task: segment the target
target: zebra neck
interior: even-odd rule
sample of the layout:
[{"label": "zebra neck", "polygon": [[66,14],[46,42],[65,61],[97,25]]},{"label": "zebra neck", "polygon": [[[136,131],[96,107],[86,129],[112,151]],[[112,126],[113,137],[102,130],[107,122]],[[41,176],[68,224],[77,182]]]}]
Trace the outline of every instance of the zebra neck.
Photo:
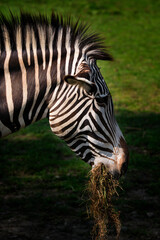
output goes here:
[{"label": "zebra neck", "polygon": [[[55,89],[55,85],[61,88],[63,81],[63,77],[68,74],[75,74],[77,63],[82,57],[78,49],[78,40],[73,42],[73,46],[71,47],[70,31],[67,32],[63,29],[57,29],[57,33],[49,26],[45,28],[37,25],[38,33],[38,38],[32,27],[25,26],[25,37],[20,25],[15,30],[15,47],[12,46],[12,40],[7,28],[3,25],[4,48],[0,56],[0,72],[2,73],[0,76],[0,118],[1,124],[0,129],[4,129],[3,124],[11,133],[34,122],[47,116],[48,112],[48,102]],[[45,35],[47,30],[48,35]]]},{"label": "zebra neck", "polygon": [[[30,124],[41,119],[46,117],[48,113],[48,107],[47,109],[49,95],[50,95],[54,88],[54,85],[52,79],[54,73],[48,63],[43,70],[43,64],[39,65],[38,58],[38,54],[34,59],[34,64],[28,67],[27,68],[22,58],[18,54],[14,53],[9,55],[7,51],[5,57],[0,61],[3,61],[3,70],[1,70],[0,81],[0,131],[2,135],[6,135]],[[10,66],[10,62],[15,64]]]}]

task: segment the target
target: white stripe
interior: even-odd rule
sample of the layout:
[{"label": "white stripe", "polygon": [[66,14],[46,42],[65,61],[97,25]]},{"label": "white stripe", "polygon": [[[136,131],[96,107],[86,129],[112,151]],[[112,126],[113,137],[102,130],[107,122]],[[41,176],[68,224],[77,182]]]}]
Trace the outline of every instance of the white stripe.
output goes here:
[{"label": "white stripe", "polygon": [[[54,126],[54,121],[52,124],[52,122],[49,118],[50,126],[53,124],[53,127],[52,125],[51,129],[53,132],[54,133],[58,136],[61,137],[65,136],[64,137],[71,131],[72,131],[72,130],[77,124],[77,122],[76,122],[71,126],[69,127],[71,128],[67,128],[65,132],[60,131],[62,130],[61,126],[55,127]],[[64,139],[67,141],[67,138]],[[73,134],[72,137],[74,137]]]},{"label": "white stripe", "polygon": [[67,94],[65,92],[67,91],[64,91],[66,87],[67,83],[65,82],[64,82],[62,87],[60,91],[58,91],[57,98],[57,99],[61,97],[59,96],[63,97],[65,96],[63,95]]},{"label": "white stripe", "polygon": [[66,51],[66,56],[65,71],[65,75],[68,75],[69,73],[69,63],[71,50],[70,43],[70,28],[67,29],[66,37],[66,41],[65,45]]},{"label": "white stripe", "polygon": [[[85,108],[87,108],[91,103],[89,100],[86,104],[84,109],[84,107],[82,108],[80,108],[84,101],[82,102],[83,101],[79,102],[74,108],[71,108],[71,105],[69,111],[67,111],[69,112],[64,115],[66,116],[58,117],[54,120],[54,124],[56,124],[62,121],[71,115],[71,114],[75,112],[75,114],[71,119],[67,121],[62,124],[61,123],[61,128],[67,127],[66,126],[70,123],[76,121],[80,115],[84,112]],[[78,110],[78,112],[75,111]]]},{"label": "white stripe", "polygon": [[46,108],[41,118],[42,119],[46,118],[48,114],[48,108]]},{"label": "white stripe", "polygon": [[[89,56],[93,54],[97,54],[98,55],[99,54],[99,50],[96,49],[94,50],[87,51],[87,56]],[[93,43],[89,45],[87,46],[91,46],[95,44]]]},{"label": "white stripe", "polygon": [[79,89],[79,86],[77,85],[71,85],[69,90],[68,91],[66,95],[66,99],[70,99],[76,94],[78,98],[78,94],[77,93]]},{"label": "white stripe", "polygon": [[50,36],[49,43],[48,42],[49,46],[49,57],[50,55],[49,60],[47,71],[47,90],[48,88],[47,95],[49,91],[52,83],[51,76],[51,70],[53,55],[53,44],[54,34],[55,34],[52,30],[51,25],[48,29],[48,36]]},{"label": "white stripe", "polygon": [[85,157],[88,156],[86,155],[92,151],[90,149],[86,149],[83,153],[83,155],[81,159],[84,160],[85,160]]},{"label": "white stripe", "polygon": [[45,69],[46,65],[45,50],[46,36],[45,30],[42,26],[38,26],[38,30],[40,45],[42,53],[43,65],[43,71]]},{"label": "white stripe", "polygon": [[[41,108],[45,101],[50,89],[52,83],[51,80],[51,68],[52,64],[53,52],[53,42],[54,34],[50,26],[49,31],[48,37],[49,36],[50,36],[49,49],[50,55],[49,62],[47,70],[47,83],[45,97],[44,97],[36,110],[36,113],[34,117],[33,121],[35,121],[41,109]],[[48,112],[48,108],[43,115],[42,117],[43,119],[45,115],[46,118],[46,116]],[[47,110],[47,113],[46,112]]]},{"label": "white stripe", "polygon": [[75,73],[76,68],[75,70],[75,68],[79,54],[79,41],[80,40],[76,39],[74,47],[74,56],[72,66],[71,75],[73,76]]},{"label": "white stripe", "polygon": [[[94,119],[101,128],[106,135],[113,141],[115,139],[112,139],[112,137],[108,131],[106,131],[106,129],[102,122],[101,121],[97,113],[96,114],[94,110],[92,113],[92,115]],[[112,132],[112,131],[109,125],[108,124],[108,120],[106,118],[105,113],[106,109],[102,108],[101,107],[101,111],[103,118],[111,132]],[[96,102],[97,101],[94,102],[97,109],[99,108],[99,107]]]},{"label": "white stripe", "polygon": [[[72,144],[67,144],[68,146],[76,152],[79,152],[77,151],[82,150],[80,149],[85,146],[86,147],[90,144],[85,143],[87,142],[82,142],[82,143],[76,146],[76,148],[74,148],[73,149]],[[78,140],[80,139],[76,139],[75,144]],[[79,154],[83,152],[80,151],[79,153]]]},{"label": "white stripe", "polygon": [[[61,117],[58,116],[57,119],[56,118],[54,122],[55,124],[62,121],[68,117],[74,112],[77,110],[79,111],[73,116],[73,118],[69,121],[73,121],[77,119],[75,118],[79,118],[78,117],[82,112],[80,111],[84,111],[84,106],[83,109],[80,109],[80,107],[83,103],[84,102],[86,101],[84,100],[83,100],[80,102],[75,106],[74,105],[74,109],[69,103],[68,105],[68,101],[66,101],[67,103],[66,105],[67,107],[62,111],[60,111],[60,114],[64,114],[62,113],[67,111],[67,113]],[[90,106],[91,102],[90,101],[86,103],[85,107],[87,108],[89,104]],[[78,99],[74,99],[73,102],[76,102],[77,100]],[[64,124],[66,124],[65,122]],[[69,105],[69,108],[68,106]]]},{"label": "white stripe", "polygon": [[82,49],[82,55],[78,62],[76,70],[76,74],[79,66],[82,62],[82,61],[87,60],[86,57],[86,51],[88,55],[87,49],[91,46],[93,45],[91,44],[90,44],[86,46]]},{"label": "white stripe", "polygon": [[83,143],[88,141],[87,140],[84,135],[84,137],[82,136],[77,137],[79,138],[72,138],[72,141],[69,143],[68,144],[69,147],[72,147],[76,142],[77,144],[78,139],[79,140],[83,141]]},{"label": "white stripe", "polygon": [[10,117],[10,121],[13,122],[13,115],[14,107],[12,95],[12,91],[11,80],[9,69],[9,62],[11,54],[11,50],[9,34],[5,26],[3,28],[4,37],[5,41],[4,41],[6,52],[6,57],[4,63],[4,73],[6,88],[6,99],[8,107]]},{"label": "white stripe", "polygon": [[[90,137],[92,136],[87,136],[87,139],[90,143],[91,141],[91,147],[93,142],[93,145],[94,143],[97,147],[98,150],[98,147],[99,146],[105,148],[103,149],[108,149],[113,150],[113,145],[112,147],[111,143],[108,142],[107,144],[105,141],[105,143],[95,139],[95,138]],[[108,154],[109,154],[107,150],[106,151]],[[101,151],[103,150],[99,150],[100,151]],[[102,151],[104,151],[105,153],[105,150]]]},{"label": "white stripe", "polygon": [[28,65],[30,65],[31,64],[30,53],[31,37],[31,30],[28,25],[26,28],[26,49],[27,55]]},{"label": "white stripe", "polygon": [[[53,102],[56,100],[57,93],[59,89],[59,86],[56,86],[56,88],[55,88],[50,100],[49,102],[48,107],[50,109],[50,112],[52,110],[52,107],[55,107],[53,106]],[[51,109],[50,108],[51,108]]]},{"label": "white stripe", "polygon": [[63,33],[62,29],[59,29],[58,35],[57,46],[58,57],[57,58],[57,85],[60,84],[61,78],[61,73],[60,69],[61,63],[61,55],[62,41],[62,33]]},{"label": "white stripe", "polygon": [[[68,103],[68,93],[66,94],[65,92],[66,96],[67,101],[66,99],[66,101],[62,103],[62,99],[57,99],[57,95],[55,94],[53,94],[52,96],[52,100],[51,98],[49,107],[51,107],[50,112],[52,112],[52,113],[52,114],[56,115],[60,112],[61,108],[62,107],[66,108],[64,109],[70,108],[70,105]],[[73,94],[74,95],[75,95],[76,89],[76,87],[75,86],[71,86],[68,92],[70,92],[74,89],[72,88],[75,88],[75,90],[70,97],[71,99]],[[62,106],[55,111],[56,110],[54,110],[60,103],[61,105]],[[57,86],[56,90],[59,89]],[[66,107],[65,105],[67,105],[67,108]],[[53,110],[55,112],[53,113]],[[53,104],[54,101],[54,106]],[[53,92],[55,93],[55,91]]]},{"label": "white stripe", "polygon": [[117,135],[116,130],[115,126],[116,128],[116,124],[115,122],[113,113],[111,111],[112,107],[111,100],[110,98],[108,105],[107,106],[107,111],[103,111],[105,110],[103,108],[102,112],[105,122],[107,122],[108,127],[112,133],[113,137],[112,138],[114,143],[118,142],[117,141]]},{"label": "white stripe", "polygon": [[39,93],[40,88],[39,79],[39,67],[38,63],[37,50],[37,45],[34,32],[32,28],[31,32],[32,40],[32,46],[34,58],[34,62],[35,66],[34,65],[35,75],[35,88],[34,99],[31,110],[30,111],[29,115],[29,119],[31,119],[33,109],[35,105],[37,98],[37,97]]},{"label": "white stripe", "polygon": [[19,115],[20,116],[19,120],[21,127],[26,125],[25,124],[23,117],[23,114],[24,110],[27,100],[27,82],[26,69],[23,61],[22,50],[22,41],[21,30],[19,26],[17,29],[16,36],[16,40],[17,50],[18,58],[21,70],[22,76],[22,105]]}]

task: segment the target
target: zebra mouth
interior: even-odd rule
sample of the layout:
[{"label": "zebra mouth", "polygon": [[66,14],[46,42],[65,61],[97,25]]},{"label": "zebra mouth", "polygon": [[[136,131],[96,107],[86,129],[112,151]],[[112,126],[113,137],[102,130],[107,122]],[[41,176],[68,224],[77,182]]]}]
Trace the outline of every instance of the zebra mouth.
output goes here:
[{"label": "zebra mouth", "polygon": [[120,177],[126,173],[128,166],[128,162],[129,154],[126,154],[126,150],[125,152],[124,149],[120,147],[116,147],[113,152],[111,156],[107,156],[103,154],[99,153],[97,153],[97,156],[92,157],[88,162],[92,167],[93,168],[97,166],[97,165],[101,163],[105,165],[108,169],[111,174],[112,174],[115,179],[119,179]]}]

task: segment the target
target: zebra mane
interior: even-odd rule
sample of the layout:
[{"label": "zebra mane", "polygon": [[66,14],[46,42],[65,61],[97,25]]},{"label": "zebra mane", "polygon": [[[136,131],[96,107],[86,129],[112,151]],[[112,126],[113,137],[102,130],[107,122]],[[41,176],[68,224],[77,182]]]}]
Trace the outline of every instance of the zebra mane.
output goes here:
[{"label": "zebra mane", "polygon": [[98,34],[91,34],[87,33],[88,27],[78,21],[74,24],[71,20],[71,18],[65,19],[61,16],[52,13],[51,18],[48,19],[47,16],[41,15],[42,14],[37,15],[33,15],[26,13],[21,13],[20,17],[14,16],[11,12],[9,19],[1,13],[0,16],[0,56],[5,49],[5,38],[3,33],[4,31],[4,26],[7,31],[11,42],[11,49],[16,51],[16,32],[19,27],[22,33],[22,49],[24,49],[25,51],[26,32],[25,32],[28,25],[34,31],[37,43],[37,49],[40,49],[40,44],[38,32],[38,27],[41,27],[46,30],[43,33],[45,32],[46,44],[45,43],[46,50],[48,47],[49,37],[47,28],[48,29],[50,26],[55,33],[54,39],[58,37],[58,33],[62,28],[64,33],[70,30],[70,39],[73,44],[78,38],[80,48],[84,48],[86,47],[88,55],[87,56],[94,59],[99,60],[113,60],[112,56],[108,53],[103,40]]}]

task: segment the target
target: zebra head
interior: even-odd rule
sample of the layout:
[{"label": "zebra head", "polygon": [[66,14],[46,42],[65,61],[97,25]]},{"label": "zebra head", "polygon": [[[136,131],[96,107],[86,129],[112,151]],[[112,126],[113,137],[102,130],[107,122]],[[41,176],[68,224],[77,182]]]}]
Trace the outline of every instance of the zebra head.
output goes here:
[{"label": "zebra head", "polygon": [[[100,163],[105,164],[116,179],[126,172],[128,164],[128,151],[126,142],[120,129],[115,119],[113,107],[112,97],[96,63],[96,59],[91,59],[89,60],[84,60],[78,65],[75,75],[66,75],[64,78],[64,83],[61,91],[65,92],[65,98],[63,94],[63,100],[59,97],[60,103],[56,102],[56,106],[52,108],[50,121],[54,120],[51,125],[52,131],[65,140],[70,148],[83,160],[89,163],[93,167]],[[59,109],[54,117],[53,118],[52,112],[55,114],[55,109]]]},{"label": "zebra head", "polygon": [[112,58],[105,49],[101,40],[97,34],[87,34],[87,27],[80,23],[72,24],[69,18],[66,22],[53,13],[50,22],[43,16],[33,16],[26,14],[22,14],[20,19],[12,16],[10,22],[2,15],[0,18],[0,68],[2,73],[0,77],[0,135],[4,136],[47,116],[49,110],[49,120],[52,131],[61,138],[65,140],[69,147],[79,156],[94,167],[99,163],[106,165],[114,176],[121,176],[127,170],[128,160],[128,152],[126,143],[114,116],[112,98],[105,82],[96,64],[96,60],[112,60]]}]

